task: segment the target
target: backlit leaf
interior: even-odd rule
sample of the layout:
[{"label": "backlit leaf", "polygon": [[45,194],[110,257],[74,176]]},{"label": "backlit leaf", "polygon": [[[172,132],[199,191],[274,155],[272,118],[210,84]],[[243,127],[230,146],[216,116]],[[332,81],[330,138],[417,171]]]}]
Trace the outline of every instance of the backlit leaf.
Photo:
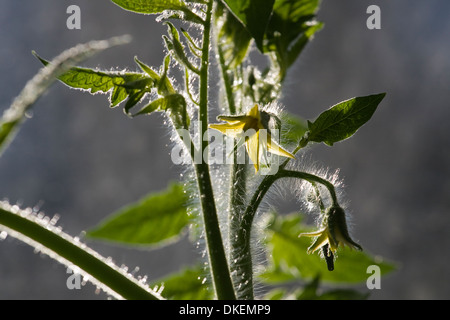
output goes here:
[{"label": "backlit leaf", "polygon": [[[182,18],[189,21],[199,23],[203,22],[201,18],[191,11],[189,7],[181,0],[110,0],[115,4],[126,10],[142,14],[160,14],[167,10],[172,11],[179,11],[183,13]],[[180,18],[177,16],[171,16],[174,18]]]},{"label": "backlit leaf", "polygon": [[97,227],[91,230],[87,234],[88,237],[126,244],[135,245],[160,245],[172,242],[178,240],[189,224],[191,219],[187,212],[187,196],[182,186],[177,184],[171,184],[168,189],[162,192],[148,195],[136,203],[128,206],[120,210],[104,221]]},{"label": "backlit leaf", "polygon": [[196,267],[187,268],[178,273],[173,274],[153,282],[150,286],[161,286],[164,288],[161,293],[164,298],[172,300],[210,300],[214,298],[214,296],[212,288],[208,287],[208,283],[206,279],[206,273],[200,265]]},{"label": "backlit leaf", "polygon": [[[154,86],[154,80],[142,73],[106,71],[95,70],[87,68],[73,67],[58,77],[59,80],[71,88],[79,89],[87,91],[92,94],[101,93],[110,95],[110,107],[116,107],[131,95],[135,95],[138,91],[146,90]],[[49,62],[35,54],[38,59],[45,65],[49,65]]]},{"label": "backlit leaf", "polygon": [[294,1],[288,0],[276,0],[273,8],[273,12],[269,23],[267,27],[266,35],[264,45],[264,52],[268,53],[271,52],[275,53],[275,57],[272,61],[279,66],[280,80],[284,79],[287,69],[293,64],[308,42],[312,39],[314,34],[322,28],[322,23],[315,21],[315,15],[319,7],[320,0],[298,0]]},{"label": "backlit leaf", "polygon": [[242,63],[247,54],[251,41],[252,37],[249,32],[239,20],[225,7],[218,2],[216,15],[221,22],[221,27],[218,34],[218,45],[224,60],[223,62],[228,69],[232,70]]},{"label": "backlit leaf", "polygon": [[231,11],[253,37],[257,46],[261,52],[263,50],[263,41],[267,26],[271,15],[275,0],[224,0],[224,1]]},{"label": "backlit leaf", "polygon": [[313,123],[308,121],[309,135],[309,140],[316,142],[323,142],[330,146],[337,142],[348,138],[353,135],[356,131],[370,119],[380,103],[386,95],[382,93],[368,96],[354,98],[342,102],[332,107],[321,114]]},{"label": "backlit leaf", "polygon": [[65,72],[75,64],[80,62],[101,51],[113,46],[123,44],[129,41],[129,37],[116,37],[108,40],[98,41],[94,41],[84,44],[80,44],[70,49],[66,50],[53,60],[50,66],[41,69],[25,86],[18,96],[14,100],[10,107],[5,111],[0,121],[0,154],[8,143],[10,143],[19,126],[26,118],[26,113],[38,99],[56,79],[59,76]]}]

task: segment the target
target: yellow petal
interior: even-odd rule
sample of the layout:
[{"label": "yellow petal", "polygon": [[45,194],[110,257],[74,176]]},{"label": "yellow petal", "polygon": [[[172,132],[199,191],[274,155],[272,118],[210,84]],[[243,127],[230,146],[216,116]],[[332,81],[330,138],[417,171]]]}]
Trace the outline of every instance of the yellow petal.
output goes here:
[{"label": "yellow petal", "polygon": [[260,148],[259,139],[259,131],[256,131],[256,133],[247,138],[246,143],[246,147],[249,157],[253,163],[255,168],[255,173],[257,173],[259,169]]},{"label": "yellow petal", "polygon": [[260,120],[260,115],[259,111],[258,104],[255,104],[253,107],[247,114],[249,116],[257,119]]},{"label": "yellow petal", "polygon": [[286,157],[293,158],[295,158],[295,156],[286,150],[284,149],[274,141],[269,133],[267,133],[267,143],[268,151],[272,152],[271,153]]},{"label": "yellow petal", "polygon": [[300,237],[304,236],[309,237],[315,237],[321,235],[325,230],[326,229],[322,229],[314,232],[304,233],[302,233],[298,236]]},{"label": "yellow petal", "polygon": [[326,232],[324,232],[320,234],[320,235],[314,242],[307,250],[308,253],[312,253],[319,249],[326,244],[329,243],[329,239]]},{"label": "yellow petal", "polygon": [[222,123],[224,124],[209,124],[208,126],[209,128],[217,130],[228,136],[235,137],[242,133],[244,124],[246,123],[237,122],[236,124]]}]

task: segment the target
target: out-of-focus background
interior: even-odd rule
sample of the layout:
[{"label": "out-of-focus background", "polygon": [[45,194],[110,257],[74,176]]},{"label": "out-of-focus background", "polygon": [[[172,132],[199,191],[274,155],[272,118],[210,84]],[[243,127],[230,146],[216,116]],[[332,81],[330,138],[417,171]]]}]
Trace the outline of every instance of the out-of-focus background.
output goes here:
[{"label": "out-of-focus background", "polygon": [[[317,146],[311,150],[312,157],[329,168],[339,168],[345,183],[354,225],[353,234],[366,250],[398,262],[399,270],[382,279],[381,289],[372,291],[371,299],[450,299],[449,243],[450,207],[450,40],[450,2],[446,0],[416,1],[366,1],[358,0],[324,1],[317,17],[326,24],[289,73],[282,102],[287,110],[312,120],[326,108],[348,98],[387,91],[386,97],[370,121],[351,139],[333,147]],[[168,180],[176,180],[180,171],[170,160],[167,131],[158,115],[129,120],[119,108],[110,111],[105,95],[94,96],[68,89],[58,82],[34,106],[32,115],[0,160],[0,197],[25,206],[38,206],[49,215],[60,214],[59,224],[70,234],[76,235],[96,224],[110,213],[152,191],[164,190]],[[135,70],[134,55],[152,66],[161,65],[163,45],[161,35],[167,30],[151,16],[137,15],[124,11],[108,1],[5,0],[0,2],[0,112],[6,109],[25,84],[41,67],[31,53],[33,49],[46,58],[51,58],[77,43],[124,34],[134,35],[132,44],[111,49],[86,62],[85,66],[107,69],[114,67]],[[105,299],[104,294],[96,295],[94,286],[86,285],[80,290],[68,290],[66,269],[50,259],[34,253],[32,248],[8,236],[0,244],[0,299]],[[130,269],[140,266],[138,273],[155,279],[195,262],[199,254],[187,240],[152,252],[89,242],[105,256],[111,256],[118,265],[127,264]],[[81,30],[68,30],[66,9],[71,3],[81,7]],[[366,9],[372,3],[381,7],[381,30],[368,30]]]}]

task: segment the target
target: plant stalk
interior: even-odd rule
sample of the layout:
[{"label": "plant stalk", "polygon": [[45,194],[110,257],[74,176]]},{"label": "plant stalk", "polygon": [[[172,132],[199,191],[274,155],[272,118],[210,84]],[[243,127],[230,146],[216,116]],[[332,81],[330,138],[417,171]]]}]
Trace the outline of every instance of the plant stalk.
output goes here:
[{"label": "plant stalk", "polygon": [[[228,211],[228,258],[233,282],[236,289],[236,298],[242,300],[254,300],[253,288],[252,265],[248,265],[247,261],[251,261],[251,251],[249,246],[245,247],[245,235],[242,234],[240,227],[240,217],[245,207],[246,195],[246,165],[238,163],[237,149],[235,148],[233,152],[233,163],[230,169],[230,197]],[[233,115],[237,114],[236,103],[233,94],[233,90],[231,82],[221,46],[218,38],[216,47],[222,79],[229,111],[229,114]],[[234,143],[235,147],[237,142],[235,139]]]},{"label": "plant stalk", "polygon": [[[198,164],[194,164],[196,173],[205,229],[205,235],[212,278],[217,298],[221,300],[232,300],[236,299],[224,248],[221,234],[210,176],[209,167],[205,160]],[[208,111],[209,60],[213,2],[212,0],[207,3],[206,20],[204,24],[200,76],[199,101],[199,119],[201,122],[201,153],[207,147]]]}]

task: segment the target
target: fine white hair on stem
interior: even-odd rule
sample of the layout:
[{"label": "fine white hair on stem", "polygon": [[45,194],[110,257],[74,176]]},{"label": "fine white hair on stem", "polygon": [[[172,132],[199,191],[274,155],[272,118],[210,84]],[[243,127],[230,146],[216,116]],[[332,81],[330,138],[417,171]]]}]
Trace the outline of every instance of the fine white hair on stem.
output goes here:
[{"label": "fine white hair on stem", "polygon": [[[328,208],[333,204],[329,190],[323,185],[317,183],[313,184],[305,180],[291,178],[276,182],[278,187],[290,190],[299,204],[302,211],[309,214],[315,215],[318,225],[321,221],[322,210]],[[323,165],[319,162],[313,159],[306,151],[297,156],[295,160],[289,162],[285,169],[296,171],[300,171],[315,175],[330,182],[334,187],[339,206],[343,208],[346,213],[347,222],[351,217],[348,209],[349,203],[345,195],[344,187],[345,187],[343,179],[341,178],[339,169],[332,169]],[[324,208],[320,208],[322,204]]]},{"label": "fine white hair on stem", "polygon": [[[137,269],[130,273],[128,267],[124,265],[119,266],[114,263],[112,257],[104,257],[81,241],[80,237],[74,237],[63,231],[61,227],[57,225],[59,219],[59,215],[49,217],[33,208],[20,209],[18,205],[12,205],[6,201],[0,201],[0,209],[5,217],[14,216],[18,218],[10,219],[5,219],[0,226],[0,233],[4,239],[8,235],[9,235],[33,247],[35,252],[46,255],[70,269],[70,273],[78,273],[83,279],[80,285],[84,285],[88,281],[92,283],[97,288],[96,292],[100,290],[104,291],[108,295],[117,299],[123,299],[121,293],[109,287],[107,282],[104,283],[95,277],[99,275],[98,268],[98,263],[102,262],[104,271],[114,270],[116,274],[120,275],[147,291],[159,297],[160,291],[154,292],[148,287],[147,276],[136,276]],[[52,241],[42,242],[38,242],[51,237]],[[96,268],[91,267],[94,262],[97,266]],[[67,251],[67,248],[71,248],[70,255]],[[15,224],[10,222],[15,220]],[[86,266],[86,271],[82,268]],[[75,264],[79,263],[81,267]],[[50,233],[52,237],[48,235]]]}]

